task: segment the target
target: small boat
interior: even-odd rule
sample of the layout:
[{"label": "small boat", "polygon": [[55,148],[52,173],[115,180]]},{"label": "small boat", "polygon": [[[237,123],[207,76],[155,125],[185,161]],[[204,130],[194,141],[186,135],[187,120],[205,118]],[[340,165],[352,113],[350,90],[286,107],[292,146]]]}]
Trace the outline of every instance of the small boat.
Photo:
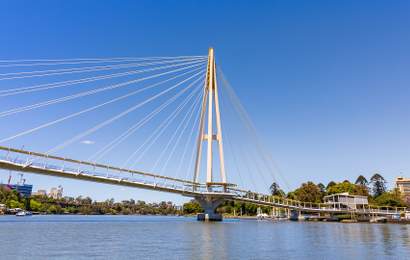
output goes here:
[{"label": "small boat", "polygon": [[16,216],[31,216],[32,214],[32,212],[28,211],[23,211],[25,210],[21,211],[20,210],[17,214],[16,212]]},{"label": "small boat", "polygon": [[270,218],[268,214],[264,213],[259,213],[261,214],[257,214],[257,220],[261,220],[268,219]]},{"label": "small boat", "polygon": [[370,219],[370,223],[385,223],[387,222],[387,218],[385,217],[375,217]]}]

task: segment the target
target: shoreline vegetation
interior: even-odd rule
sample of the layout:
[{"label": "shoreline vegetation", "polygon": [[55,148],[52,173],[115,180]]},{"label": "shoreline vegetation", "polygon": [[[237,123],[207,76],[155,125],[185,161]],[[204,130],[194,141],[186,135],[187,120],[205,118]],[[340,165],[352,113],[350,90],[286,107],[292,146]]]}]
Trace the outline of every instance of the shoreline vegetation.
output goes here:
[{"label": "shoreline vegetation", "polygon": [[[164,201],[157,203],[150,203],[140,200],[124,200],[120,202],[116,202],[112,199],[107,200],[100,202],[94,201],[89,197],[84,197],[80,196],[76,198],[70,197],[65,197],[57,199],[51,197],[35,195],[29,198],[25,198],[21,196],[15,191],[0,187],[0,204],[5,205],[0,210],[0,215],[5,214],[15,214],[16,210],[24,210],[31,211],[35,214],[60,214],[83,215],[163,215],[186,216],[195,215],[202,212],[202,208],[195,200],[185,203],[182,207],[176,205],[170,201]],[[258,206],[245,203],[235,203],[238,212],[242,211],[242,216],[255,216],[257,211]],[[226,202],[217,209],[233,217],[231,206],[231,202]]]},{"label": "shoreline vegetation", "polygon": [[297,200],[304,202],[319,203],[323,203],[325,196],[334,194],[347,192],[351,195],[356,195],[367,196],[369,204],[374,206],[391,207],[406,207],[410,206],[405,202],[403,194],[401,194],[399,190],[395,188],[388,190],[386,186],[387,183],[383,176],[375,172],[368,181],[363,175],[359,175],[355,181],[351,183],[348,179],[341,182],[330,181],[326,186],[321,183],[316,184],[310,181],[304,183],[298,188],[293,191],[288,192],[287,194],[274,182],[270,187],[271,195]]},{"label": "shoreline vegetation", "polygon": [[[112,199],[100,202],[94,201],[89,197],[65,197],[57,199],[51,197],[34,195],[29,198],[24,198],[15,191],[0,187],[0,204],[4,205],[0,209],[0,214],[14,214],[13,209],[29,210],[36,214],[57,214],[100,215],[169,215],[186,216],[195,215],[202,212],[200,205],[194,200],[184,203],[182,207],[177,206],[170,201],[164,201],[157,203],[150,203],[140,200],[124,200],[120,202],[116,202]],[[274,182],[270,187],[271,196],[275,196],[284,197],[304,202],[321,203],[324,196],[338,193],[347,192],[353,195],[362,195],[367,196],[370,204],[377,206],[406,207],[408,206],[403,199],[402,194],[396,189],[388,191],[386,187],[386,181],[381,175],[376,173],[368,181],[364,176],[360,175],[354,183],[347,180],[337,183],[333,181],[329,182],[327,186],[320,183],[316,184],[310,181],[302,184],[299,188],[286,193]],[[238,217],[256,217],[259,206],[253,204],[240,202],[226,201],[216,210],[227,218]],[[260,206],[261,213],[271,214],[272,207]]]}]

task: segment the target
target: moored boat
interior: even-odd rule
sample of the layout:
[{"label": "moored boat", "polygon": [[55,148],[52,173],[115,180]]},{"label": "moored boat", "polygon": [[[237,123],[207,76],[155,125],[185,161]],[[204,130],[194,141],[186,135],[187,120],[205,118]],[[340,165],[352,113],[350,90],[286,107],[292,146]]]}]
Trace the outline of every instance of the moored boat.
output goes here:
[{"label": "moored boat", "polygon": [[23,211],[25,210],[21,211],[20,210],[17,214],[16,212],[16,216],[30,216],[33,214],[29,211]]}]

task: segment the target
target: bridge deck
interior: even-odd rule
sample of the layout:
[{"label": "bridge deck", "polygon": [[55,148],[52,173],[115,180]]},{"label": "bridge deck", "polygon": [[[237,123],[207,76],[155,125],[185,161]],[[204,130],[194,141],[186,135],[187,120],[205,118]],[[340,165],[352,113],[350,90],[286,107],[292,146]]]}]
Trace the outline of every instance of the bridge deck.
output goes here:
[{"label": "bridge deck", "polygon": [[[315,204],[302,202],[233,188],[228,188],[227,192],[221,191],[216,191],[210,192],[206,190],[206,185],[202,185],[191,181],[147,173],[87,162],[30,152],[22,150],[0,147],[0,150],[7,151],[7,156],[0,156],[0,169],[32,173],[94,182],[152,190],[178,194],[191,197],[210,196],[223,196],[225,199],[256,204],[258,205],[290,209],[304,212],[321,213],[334,213],[390,215],[394,215],[404,211],[404,208],[382,209],[378,208],[352,209],[334,208],[324,204]],[[38,162],[38,157],[52,161],[46,162]],[[19,159],[18,155],[28,155],[27,159]],[[56,166],[56,161],[63,162],[63,166]],[[85,166],[91,167],[91,169],[84,169]],[[103,169],[106,173],[102,173]],[[65,165],[68,162],[69,166]]]}]

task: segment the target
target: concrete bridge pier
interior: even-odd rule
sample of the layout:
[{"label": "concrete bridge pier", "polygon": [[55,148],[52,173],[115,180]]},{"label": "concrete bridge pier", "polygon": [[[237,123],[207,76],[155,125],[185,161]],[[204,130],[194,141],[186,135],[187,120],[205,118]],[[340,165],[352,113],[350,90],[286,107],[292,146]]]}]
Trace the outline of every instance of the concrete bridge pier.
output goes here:
[{"label": "concrete bridge pier", "polygon": [[289,219],[294,221],[298,221],[300,219],[301,215],[301,211],[297,210],[290,210],[290,214]]},{"label": "concrete bridge pier", "polygon": [[221,198],[216,198],[211,196],[208,196],[204,197],[197,197],[196,199],[204,210],[204,213],[199,213],[197,216],[197,220],[200,221],[222,221],[223,219],[222,214],[216,213],[216,210],[218,206],[222,204],[224,200]]}]

